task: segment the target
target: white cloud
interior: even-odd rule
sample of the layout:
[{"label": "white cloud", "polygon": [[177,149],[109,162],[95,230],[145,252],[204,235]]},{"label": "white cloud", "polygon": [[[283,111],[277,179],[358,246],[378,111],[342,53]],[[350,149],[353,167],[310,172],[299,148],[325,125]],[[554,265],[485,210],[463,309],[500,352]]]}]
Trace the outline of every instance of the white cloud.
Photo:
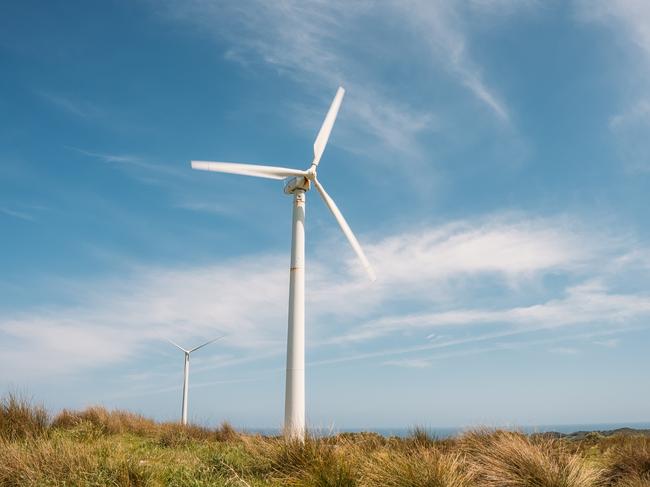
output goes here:
[{"label": "white cloud", "polygon": [[[537,287],[549,272],[579,279],[584,273],[607,272],[602,262],[610,258],[599,246],[608,240],[563,224],[564,219],[531,220],[512,216],[469,222],[458,222],[382,239],[366,247],[380,279],[371,285],[350,257],[350,274],[336,272],[350,253],[326,246],[334,254],[310,263],[308,278],[308,309],[310,346],[319,348],[319,356],[327,363],[331,344],[363,344],[374,338],[395,334],[396,338],[410,330],[422,330],[422,339],[435,328],[499,323],[503,328],[460,338],[451,333],[412,348],[411,352],[504,338],[522,330],[559,329],[565,326],[590,323],[623,326],[650,315],[650,300],[646,295],[615,293],[597,279],[568,287],[562,296],[536,300],[531,304],[489,309],[471,306],[471,287],[477,282],[494,288],[498,293],[530,300],[529,294],[516,292],[517,283],[534,282]],[[70,285],[70,294],[77,296],[77,305],[29,310],[0,318],[3,352],[0,356],[0,367],[18,364],[22,374],[74,373],[88,367],[109,365],[127,360],[149,344],[164,337],[188,341],[224,332],[227,336],[219,345],[226,355],[204,363],[199,367],[221,367],[282,354],[285,348],[287,287],[286,255],[253,255],[223,263],[189,268],[136,267],[118,278],[99,281],[82,281]]]},{"label": "white cloud", "polygon": [[[369,285],[357,263],[351,255],[348,266],[356,278],[333,286],[326,282],[317,282],[319,291],[311,296],[312,304],[332,315],[360,319],[402,300],[409,300],[412,306],[417,306],[416,301],[426,304],[436,303],[439,307],[453,302],[458,292],[477,281],[495,280],[495,284],[514,288],[544,273],[578,269],[600,252],[599,248],[608,239],[600,238],[596,244],[586,233],[580,231],[578,224],[561,218],[528,220],[524,217],[512,215],[456,222],[436,227],[421,226],[418,230],[385,237],[375,244],[364,243],[364,248],[379,277],[375,284]],[[326,276],[324,270],[319,268],[318,276]],[[333,302],[340,303],[335,309],[330,306]],[[327,255],[327,259],[334,259],[335,255]]]},{"label": "white cloud", "polygon": [[8,350],[29,350],[29,362],[42,373],[72,372],[87,366],[95,366],[118,362],[132,356],[146,343],[166,337],[187,340],[201,336],[211,336],[218,331],[228,335],[223,341],[230,347],[241,350],[279,347],[285,320],[286,284],[285,260],[267,256],[251,257],[244,260],[202,268],[183,269],[135,268],[130,274],[118,279],[91,283],[75,283],[72,290],[79,295],[79,305],[33,311],[3,318],[0,322],[0,333]]},{"label": "white cloud", "polygon": [[508,276],[525,275],[548,269],[576,264],[583,258],[588,258],[589,250],[575,248],[581,237],[565,228],[556,227],[557,221],[544,220],[502,221],[489,219],[480,221],[463,221],[440,227],[386,238],[380,244],[369,247],[368,252],[377,265],[379,273],[389,282],[407,281],[417,274],[419,280],[438,279],[453,275],[496,272]]},{"label": "white cloud", "polygon": [[587,282],[568,289],[564,297],[528,306],[521,306],[503,309],[474,309],[468,308],[442,312],[407,314],[384,317],[367,322],[351,332],[336,339],[337,342],[356,341],[365,341],[410,329],[419,329],[428,330],[438,327],[451,327],[494,324],[537,329],[555,329],[577,324],[609,324],[615,326],[650,317],[650,296],[642,294],[612,294],[599,282]]}]

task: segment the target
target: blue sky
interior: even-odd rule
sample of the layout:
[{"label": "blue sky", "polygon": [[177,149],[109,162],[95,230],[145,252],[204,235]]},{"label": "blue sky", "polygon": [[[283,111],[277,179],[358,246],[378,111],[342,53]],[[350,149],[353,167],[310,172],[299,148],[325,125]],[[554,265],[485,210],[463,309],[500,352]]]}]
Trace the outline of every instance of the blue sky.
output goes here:
[{"label": "blue sky", "polygon": [[377,271],[378,281],[370,285],[330,214],[314,192],[307,195],[307,414],[311,426],[366,427],[544,424],[648,421],[650,314],[650,225],[648,218],[650,167],[650,5],[643,0],[541,1],[492,0],[375,2],[161,0],[128,2],[6,2],[0,9],[0,371],[0,387],[24,389],[53,409],[101,403],[171,420],[179,416],[182,357],[165,337],[190,347],[223,332],[227,337],[192,357],[190,416],[200,422],[232,421],[236,426],[279,426],[282,420],[291,205],[279,182],[190,171],[189,159],[259,163],[304,168],[311,162],[312,143],[338,85],[348,91],[319,169],[320,178],[343,211]]}]

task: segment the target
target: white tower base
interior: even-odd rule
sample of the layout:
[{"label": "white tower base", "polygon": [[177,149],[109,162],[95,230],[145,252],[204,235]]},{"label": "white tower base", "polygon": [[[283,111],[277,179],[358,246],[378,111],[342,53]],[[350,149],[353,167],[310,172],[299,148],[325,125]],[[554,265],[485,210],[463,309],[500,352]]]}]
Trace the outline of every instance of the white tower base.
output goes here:
[{"label": "white tower base", "polygon": [[305,231],[304,227],[305,215],[305,189],[294,189],[291,257],[288,323],[286,382],[284,433],[285,437],[291,439],[304,439],[305,429],[305,303],[304,299],[305,281]]},{"label": "white tower base", "polygon": [[182,424],[187,425],[188,405],[189,367],[189,362],[190,354],[187,352],[185,352],[184,373],[183,393],[182,408]]}]

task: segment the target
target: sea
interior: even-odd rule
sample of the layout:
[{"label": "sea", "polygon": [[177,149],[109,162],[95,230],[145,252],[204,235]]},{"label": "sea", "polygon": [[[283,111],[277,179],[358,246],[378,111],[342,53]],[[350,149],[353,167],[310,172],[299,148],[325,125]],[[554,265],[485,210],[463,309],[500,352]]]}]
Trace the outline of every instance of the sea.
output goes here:
[{"label": "sea", "polygon": [[[457,427],[431,427],[425,426],[385,428],[347,428],[327,427],[315,428],[308,430],[315,436],[330,436],[347,432],[353,433],[368,432],[373,432],[385,437],[409,437],[415,429],[426,431],[431,436],[442,439],[457,436],[465,432],[478,429],[500,429],[523,432],[528,434],[533,433],[556,432],[567,434],[588,431],[609,431],[622,428],[641,429],[650,429],[650,422],[631,422],[629,423],[605,423],[583,424],[535,425],[522,426],[502,425],[480,425]],[[281,428],[242,428],[243,432],[268,436],[276,436],[281,434]]]}]

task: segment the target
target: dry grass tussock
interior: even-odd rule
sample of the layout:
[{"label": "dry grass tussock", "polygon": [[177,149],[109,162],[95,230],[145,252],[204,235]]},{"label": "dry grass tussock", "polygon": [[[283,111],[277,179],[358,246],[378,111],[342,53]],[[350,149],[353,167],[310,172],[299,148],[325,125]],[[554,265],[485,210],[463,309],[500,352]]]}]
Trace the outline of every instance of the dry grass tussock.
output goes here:
[{"label": "dry grass tussock", "polygon": [[643,485],[647,487],[650,486],[650,438],[634,438],[627,437],[620,438],[605,452],[605,469],[603,473],[603,485],[612,486],[634,487]]},{"label": "dry grass tussock", "polygon": [[140,486],[148,485],[149,474],[135,459],[109,444],[86,444],[68,441],[60,438],[31,438],[26,441],[12,442],[4,439],[0,440],[0,485],[16,487],[55,485],[83,486],[87,485]]},{"label": "dry grass tussock", "polygon": [[287,440],[277,437],[272,438],[259,436],[248,436],[243,441],[245,449],[254,461],[244,473],[251,477],[263,478],[268,480],[278,482],[282,485],[303,486],[356,486],[359,468],[359,450],[352,440],[343,438],[318,438],[308,435],[304,442],[295,440]]},{"label": "dry grass tussock", "polygon": [[47,410],[41,405],[34,405],[27,397],[14,393],[9,393],[0,399],[0,438],[10,440],[29,437],[36,437],[45,433],[48,428],[50,419]]},{"label": "dry grass tussock", "polygon": [[109,410],[100,406],[93,406],[81,411],[64,410],[55,417],[51,424],[52,429],[90,429],[104,435],[130,434],[134,435],[157,438],[165,446],[174,446],[186,443],[191,440],[231,441],[237,439],[239,435],[231,425],[224,422],[217,430],[197,425],[190,424],[186,426],[176,423],[168,422],[160,423],[136,413],[119,410]]},{"label": "dry grass tussock", "polygon": [[118,410],[108,410],[100,406],[93,406],[81,411],[72,411],[65,409],[56,416],[52,423],[52,428],[74,428],[85,424],[91,425],[103,434],[119,434],[128,433],[140,435],[150,435],[154,433],[159,429],[159,425],[154,421],[139,414]]},{"label": "dry grass tussock", "polygon": [[52,419],[44,408],[16,395],[0,398],[0,486],[230,486],[399,487],[650,487],[650,438],[628,434],[609,437],[592,434],[578,440],[559,439],[543,435],[531,435],[501,431],[475,431],[456,438],[440,440],[418,427],[406,438],[387,438],[371,433],[310,436],[303,442],[239,433],[226,423],[215,429],[195,425],[184,427],[175,423],[160,423],[136,414],[93,407],[80,411],[64,411]]},{"label": "dry grass tussock", "polygon": [[533,437],[514,432],[485,430],[468,433],[460,439],[460,448],[466,455],[468,466],[478,484],[488,487],[591,487],[598,484],[602,473],[598,467],[588,462],[579,454],[569,452],[561,440],[545,436],[537,436]]},{"label": "dry grass tussock", "polygon": [[473,479],[464,461],[462,454],[458,452],[446,453],[435,447],[417,447],[413,448],[393,450],[385,449],[375,452],[364,466],[364,485],[376,487],[384,486],[389,487],[467,487],[474,486]]}]

